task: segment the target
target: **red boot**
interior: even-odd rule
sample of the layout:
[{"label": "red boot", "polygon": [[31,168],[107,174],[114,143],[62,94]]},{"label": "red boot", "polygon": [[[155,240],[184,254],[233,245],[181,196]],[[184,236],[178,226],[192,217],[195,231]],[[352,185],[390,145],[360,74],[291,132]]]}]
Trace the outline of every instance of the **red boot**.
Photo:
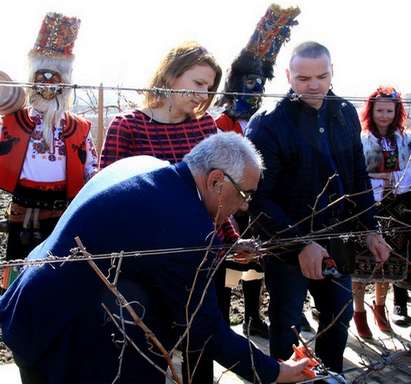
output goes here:
[{"label": "red boot", "polygon": [[378,305],[377,306],[375,302],[373,302],[373,308],[374,318],[377,325],[382,332],[392,332],[392,329],[390,324],[386,316],[386,314],[385,305]]},{"label": "red boot", "polygon": [[357,330],[358,335],[363,338],[372,338],[372,333],[368,325],[367,320],[366,313],[365,311],[361,312],[354,311],[354,315],[353,317]]}]

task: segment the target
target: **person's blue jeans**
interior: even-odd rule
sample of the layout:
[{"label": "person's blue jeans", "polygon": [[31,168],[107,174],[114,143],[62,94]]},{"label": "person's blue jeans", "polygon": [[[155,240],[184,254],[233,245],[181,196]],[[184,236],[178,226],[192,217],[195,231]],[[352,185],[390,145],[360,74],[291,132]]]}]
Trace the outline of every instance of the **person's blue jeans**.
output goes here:
[{"label": "person's blue jeans", "polygon": [[353,314],[351,284],[351,276],[335,279],[342,287],[328,279],[318,280],[311,280],[304,277],[298,267],[270,257],[265,263],[265,276],[266,286],[270,296],[269,314],[270,324],[270,353],[273,357],[286,360],[292,355],[292,344],[298,344],[297,337],[291,328],[294,324],[299,331],[304,300],[308,289],[314,298],[315,304],[320,313],[319,326],[318,332],[327,327],[344,307],[346,307],[342,314],[333,326],[317,339],[315,351],[317,355],[323,362],[325,366],[336,372],[341,372],[343,368],[343,355],[347,340],[349,323]]}]

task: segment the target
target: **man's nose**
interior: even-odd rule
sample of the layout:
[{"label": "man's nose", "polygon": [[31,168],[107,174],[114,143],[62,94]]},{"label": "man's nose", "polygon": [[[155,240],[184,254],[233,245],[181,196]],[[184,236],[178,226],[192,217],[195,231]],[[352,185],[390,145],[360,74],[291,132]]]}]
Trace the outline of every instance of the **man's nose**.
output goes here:
[{"label": "man's nose", "polygon": [[312,90],[317,90],[319,86],[319,82],[316,80],[311,80],[309,83],[309,89]]}]

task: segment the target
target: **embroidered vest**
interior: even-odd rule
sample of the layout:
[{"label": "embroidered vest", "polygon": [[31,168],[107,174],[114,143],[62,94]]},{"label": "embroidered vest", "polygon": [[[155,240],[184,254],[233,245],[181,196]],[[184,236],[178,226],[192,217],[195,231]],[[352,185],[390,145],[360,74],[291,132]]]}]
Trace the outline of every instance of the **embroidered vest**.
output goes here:
[{"label": "embroidered vest", "polygon": [[[18,182],[19,178],[25,159],[30,137],[35,127],[35,123],[30,117],[28,113],[28,109],[22,109],[12,114],[5,115],[3,119],[3,128],[7,133],[3,135],[0,140],[0,189],[13,193]],[[65,114],[65,124],[62,135],[65,144],[66,154],[66,182],[67,184],[66,193],[69,200],[75,196],[84,184],[84,167],[87,155],[86,150],[86,139],[89,133],[91,122],[67,112]]]}]

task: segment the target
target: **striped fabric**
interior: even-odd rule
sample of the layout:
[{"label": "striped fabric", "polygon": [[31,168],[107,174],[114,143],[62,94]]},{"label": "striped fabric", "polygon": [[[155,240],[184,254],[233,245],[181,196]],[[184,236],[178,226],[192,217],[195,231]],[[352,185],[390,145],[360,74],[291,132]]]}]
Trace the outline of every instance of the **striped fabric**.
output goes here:
[{"label": "striped fabric", "polygon": [[190,120],[175,124],[168,124],[156,122],[142,112],[135,110],[115,117],[109,126],[102,153],[100,167],[103,168],[115,161],[123,158],[138,155],[148,155],[175,163],[181,161],[184,155],[188,153],[196,144],[209,135],[217,132],[217,128],[213,119],[209,114],[205,114],[202,118]]}]

